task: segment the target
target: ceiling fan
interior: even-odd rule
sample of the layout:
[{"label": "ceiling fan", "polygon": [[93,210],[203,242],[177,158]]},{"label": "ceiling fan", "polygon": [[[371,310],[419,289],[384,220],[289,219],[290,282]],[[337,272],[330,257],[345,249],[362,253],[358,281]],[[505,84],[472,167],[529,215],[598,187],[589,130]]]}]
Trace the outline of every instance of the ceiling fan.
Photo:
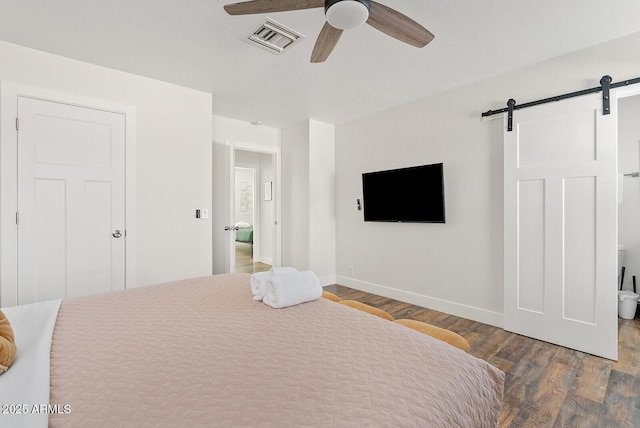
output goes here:
[{"label": "ceiling fan", "polygon": [[434,35],[422,26],[407,16],[397,11],[372,0],[254,0],[230,4],[224,6],[225,11],[231,15],[241,15],[288,11],[325,7],[326,21],[316,41],[311,57],[311,63],[324,62],[331,53],[345,30],[357,27],[365,23],[392,37],[416,47],[423,47],[433,39]]}]

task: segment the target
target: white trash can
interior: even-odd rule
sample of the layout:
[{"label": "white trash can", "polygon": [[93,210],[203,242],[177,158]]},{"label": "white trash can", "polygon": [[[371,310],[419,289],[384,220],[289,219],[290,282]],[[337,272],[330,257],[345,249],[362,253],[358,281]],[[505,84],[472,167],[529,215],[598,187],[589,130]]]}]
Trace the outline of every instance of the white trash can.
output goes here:
[{"label": "white trash can", "polygon": [[638,301],[640,295],[627,290],[619,291],[619,302],[618,312],[620,317],[626,319],[634,319],[637,307]]}]

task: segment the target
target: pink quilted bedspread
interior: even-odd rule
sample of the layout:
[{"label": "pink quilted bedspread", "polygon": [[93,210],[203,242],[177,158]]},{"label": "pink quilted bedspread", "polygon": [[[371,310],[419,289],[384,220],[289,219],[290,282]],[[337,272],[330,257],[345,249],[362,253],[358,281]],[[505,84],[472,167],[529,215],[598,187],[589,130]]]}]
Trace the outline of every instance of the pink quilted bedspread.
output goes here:
[{"label": "pink quilted bedspread", "polygon": [[70,412],[50,415],[50,427],[237,427],[330,426],[343,427],[379,426],[398,427],[495,427],[500,413],[504,376],[498,369],[449,345],[402,326],[324,299],[284,309],[273,309],[252,299],[248,274],[230,274],[188,280],[90,297],[63,301],[54,331],[51,355],[51,404],[69,405]]}]

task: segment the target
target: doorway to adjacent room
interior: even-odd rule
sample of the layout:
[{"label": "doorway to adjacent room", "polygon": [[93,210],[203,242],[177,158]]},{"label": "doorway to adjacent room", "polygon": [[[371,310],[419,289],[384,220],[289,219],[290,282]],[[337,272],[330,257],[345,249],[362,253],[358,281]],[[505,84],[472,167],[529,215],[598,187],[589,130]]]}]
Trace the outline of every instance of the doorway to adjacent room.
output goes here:
[{"label": "doorway to adjacent room", "polygon": [[214,203],[212,211],[213,217],[213,273],[238,272],[251,273],[269,270],[273,266],[278,266],[280,241],[278,222],[280,200],[278,191],[279,167],[278,150],[271,151],[257,147],[227,141],[223,143],[214,143]]},{"label": "doorway to adjacent room", "polygon": [[270,200],[266,202],[264,195],[260,194],[260,187],[257,180],[266,177],[269,173],[261,168],[263,161],[269,164],[270,159],[264,158],[259,154],[240,150],[236,150],[234,174],[234,200],[235,258],[235,272],[253,273],[270,270],[272,261],[271,250],[268,246],[263,245],[263,241],[269,241],[270,236],[262,236],[269,233],[269,225],[262,221],[262,217],[270,217],[270,203],[273,196],[269,196]]}]

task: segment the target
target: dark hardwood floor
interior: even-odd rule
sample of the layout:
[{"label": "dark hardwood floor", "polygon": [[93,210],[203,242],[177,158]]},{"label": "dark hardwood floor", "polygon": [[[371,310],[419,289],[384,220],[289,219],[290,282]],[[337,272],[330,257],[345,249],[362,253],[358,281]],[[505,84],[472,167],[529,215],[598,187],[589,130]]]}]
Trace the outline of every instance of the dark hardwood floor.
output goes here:
[{"label": "dark hardwood floor", "polygon": [[503,329],[337,285],[332,285],[324,288],[344,299],[356,300],[386,310],[397,319],[406,318],[414,319],[454,331],[467,339],[471,346],[470,353],[487,361],[505,372],[504,402],[499,427],[581,427],[606,428],[640,427],[640,319],[630,320],[619,319],[619,360],[615,362],[508,332]]}]

